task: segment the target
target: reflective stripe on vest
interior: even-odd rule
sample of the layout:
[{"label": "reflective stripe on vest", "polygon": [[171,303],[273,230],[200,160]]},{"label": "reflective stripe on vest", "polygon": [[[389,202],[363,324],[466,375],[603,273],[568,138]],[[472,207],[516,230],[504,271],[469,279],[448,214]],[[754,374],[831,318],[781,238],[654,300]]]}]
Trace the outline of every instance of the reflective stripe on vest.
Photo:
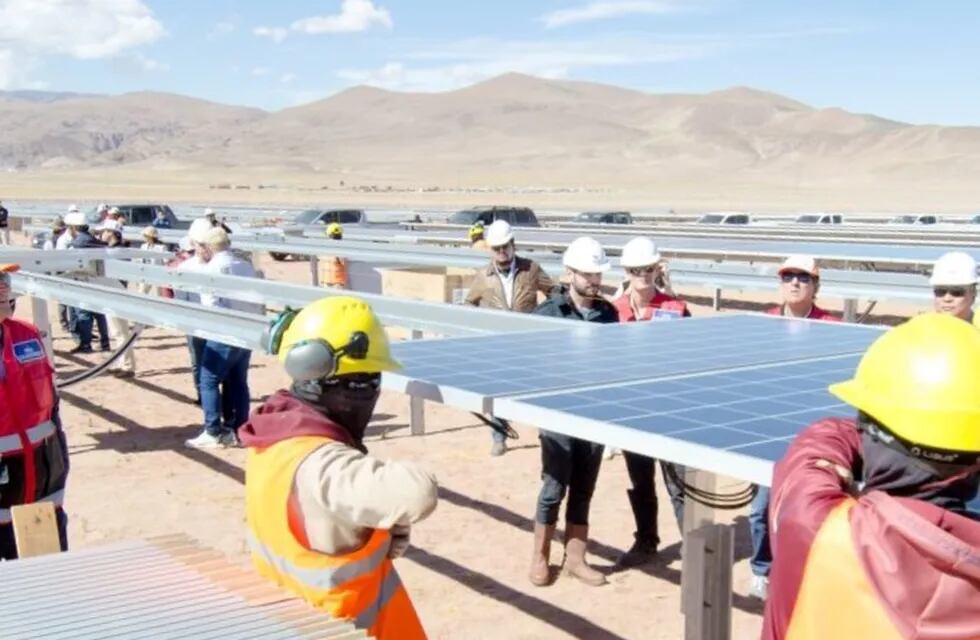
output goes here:
[{"label": "reflective stripe on vest", "polygon": [[253,533],[248,532],[248,541],[251,551],[261,557],[278,572],[288,575],[307,586],[314,589],[327,590],[335,588],[357,578],[366,576],[377,570],[387,556],[390,545],[381,546],[367,557],[331,568],[323,568],[314,570],[302,568],[275,554],[266,546],[256,539]]},{"label": "reflective stripe on vest", "polygon": [[[35,501],[35,503],[40,502],[52,502],[55,506],[60,508],[63,504],[65,490],[61,490]],[[0,509],[0,525],[9,524],[12,520],[11,509]]]},{"label": "reflective stripe on vest", "polygon": [[402,585],[399,575],[393,566],[392,566],[382,582],[376,601],[355,619],[355,626],[360,629],[370,629],[375,626],[379,614],[394,596]]},{"label": "reflective stripe on vest", "polygon": [[[53,422],[49,420],[30,428],[26,430],[26,434],[27,438],[31,444],[36,445],[55,433],[56,428]],[[21,452],[23,449],[21,438],[17,433],[12,435],[0,436],[0,455],[15,452]]]}]

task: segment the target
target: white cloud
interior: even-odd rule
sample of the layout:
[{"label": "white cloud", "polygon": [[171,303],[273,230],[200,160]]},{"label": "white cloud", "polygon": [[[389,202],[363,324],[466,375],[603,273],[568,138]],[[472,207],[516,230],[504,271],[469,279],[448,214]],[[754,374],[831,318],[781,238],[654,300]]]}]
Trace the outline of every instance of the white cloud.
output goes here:
[{"label": "white cloud", "polygon": [[292,82],[296,77],[294,73],[288,72],[280,75],[280,82],[284,84],[288,84]]},{"label": "white cloud", "polygon": [[556,28],[572,24],[640,14],[660,14],[673,13],[684,9],[675,0],[655,1],[627,0],[623,1],[594,2],[584,5],[555,11],[544,15],[540,18],[547,28]]},{"label": "white cloud", "polygon": [[385,27],[389,29],[393,28],[393,23],[390,13],[386,8],[377,6],[370,0],[343,0],[340,13],[332,15],[307,17],[293,22],[291,28],[295,31],[311,34],[334,33],[348,33],[365,31],[375,26]]},{"label": "white cloud", "polygon": [[81,59],[96,59],[114,56],[125,50],[156,41],[165,33],[163,26],[153,15],[150,9],[140,0],[5,0],[0,3],[0,41],[8,50],[21,51],[32,54],[64,54]]},{"label": "white cloud", "polygon": [[[83,60],[114,58],[127,51],[156,41],[166,33],[163,27],[142,0],[0,0],[0,88],[15,86],[31,86],[29,72],[46,56],[68,56]],[[156,61],[148,61],[156,70],[166,66]]]},{"label": "white cloud", "polygon": [[273,42],[277,44],[283,41],[288,36],[288,29],[281,27],[274,27],[260,26],[253,29],[253,34],[257,36],[270,38]]},{"label": "white cloud", "polygon": [[215,24],[215,25],[207,35],[207,39],[212,41],[235,31],[236,27],[235,23],[230,21],[223,21]]},{"label": "white cloud", "polygon": [[374,69],[352,68],[339,70],[336,76],[351,83],[366,84],[394,90],[421,91],[437,91],[450,90],[478,82],[509,72],[518,72],[553,79],[569,77],[577,70],[663,63],[706,57],[727,48],[726,42],[712,39],[702,39],[680,42],[658,42],[654,39],[615,38],[558,42],[509,41],[490,39],[466,40],[448,43],[440,47],[418,51],[405,55],[403,61],[393,61]]},{"label": "white cloud", "polygon": [[260,77],[268,75],[271,71],[271,69],[267,67],[261,66],[257,66],[252,68],[250,72],[251,76]]},{"label": "white cloud", "polygon": [[151,72],[160,71],[162,72],[169,71],[170,65],[137,53],[134,57],[134,59],[138,66],[144,71]]}]

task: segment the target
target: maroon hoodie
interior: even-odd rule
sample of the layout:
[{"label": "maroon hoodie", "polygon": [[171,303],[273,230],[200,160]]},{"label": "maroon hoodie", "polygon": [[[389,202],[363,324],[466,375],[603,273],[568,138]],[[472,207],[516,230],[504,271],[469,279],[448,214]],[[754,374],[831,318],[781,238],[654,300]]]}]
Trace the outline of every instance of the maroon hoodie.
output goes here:
[{"label": "maroon hoodie", "polygon": [[303,436],[322,436],[358,448],[349,433],[342,427],[329,419],[308,404],[297,398],[286,390],[280,389],[252,413],[248,421],[240,427],[238,434],[245,447],[264,448],[286,439]]}]

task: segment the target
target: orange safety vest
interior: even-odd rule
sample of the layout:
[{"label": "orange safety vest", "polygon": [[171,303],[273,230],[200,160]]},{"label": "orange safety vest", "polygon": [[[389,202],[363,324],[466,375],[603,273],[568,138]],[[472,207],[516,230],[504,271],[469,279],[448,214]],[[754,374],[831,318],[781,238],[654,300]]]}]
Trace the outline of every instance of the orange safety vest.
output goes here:
[{"label": "orange safety vest", "polygon": [[787,640],[824,640],[836,638],[864,638],[878,640],[902,640],[903,636],[889,617],[864,570],[856,550],[848,514],[856,502],[852,499],[846,499],[831,511],[818,532],[809,552],[799,591],[786,633]]},{"label": "orange safety vest", "polygon": [[374,530],[364,546],[348,553],[332,555],[310,549],[305,543],[305,531],[297,500],[293,491],[294,478],[299,465],[316,449],[333,440],[319,436],[302,436],[285,439],[263,449],[249,448],[246,471],[246,506],[251,556],[258,572],[278,585],[301,596],[312,605],[325,610],[333,617],[348,620],[377,640],[425,640],[426,635],[408,595],[388,554],[391,538],[387,530]]},{"label": "orange safety vest", "polygon": [[334,257],[327,258],[327,263],[325,271],[324,284],[329,287],[344,288],[348,288],[348,266],[346,258]]}]

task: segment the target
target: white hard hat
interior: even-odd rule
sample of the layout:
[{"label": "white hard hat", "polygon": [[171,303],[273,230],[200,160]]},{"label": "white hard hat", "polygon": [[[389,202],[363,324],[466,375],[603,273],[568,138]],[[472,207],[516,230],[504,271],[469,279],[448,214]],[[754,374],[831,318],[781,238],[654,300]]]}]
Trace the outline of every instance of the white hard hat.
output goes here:
[{"label": "white hard hat", "polygon": [[69,211],[64,217],[64,221],[67,226],[84,226],[88,224],[84,214],[83,214],[76,209],[75,211]]},{"label": "white hard hat", "polygon": [[79,212],[79,208],[76,204],[72,204],[68,207],[67,212],[70,214]]},{"label": "white hard hat", "polygon": [[114,206],[109,209],[109,214],[112,215],[117,215],[120,213],[120,209],[118,207]]},{"label": "white hard hat", "polygon": [[118,232],[122,230],[122,225],[118,221],[114,219],[108,218],[102,222],[102,223],[98,228],[102,230],[106,230]]},{"label": "white hard hat", "polygon": [[213,226],[210,221],[204,218],[194,219],[188,230],[188,235],[194,243],[203,244],[207,244],[208,235]]},{"label": "white hard hat", "polygon": [[514,234],[511,225],[507,222],[503,220],[495,220],[486,230],[484,234],[485,240],[490,247],[497,247],[506,245],[514,240]]},{"label": "white hard hat", "polygon": [[100,212],[108,209],[108,206],[104,203],[100,203],[97,208],[98,212],[99,210]]},{"label": "white hard hat", "polygon": [[963,252],[949,252],[940,257],[935,263],[929,283],[934,286],[939,285],[951,286],[976,284],[978,280],[977,270],[978,266],[974,258]]},{"label": "white hard hat", "polygon": [[648,238],[643,237],[639,237],[631,240],[624,245],[620,259],[620,265],[625,268],[642,267],[653,265],[661,261],[662,257],[658,251],[653,241]]},{"label": "white hard hat", "polygon": [[786,271],[798,271],[807,273],[816,278],[819,278],[820,272],[816,261],[813,257],[804,255],[791,255],[784,260],[777,273],[781,274]]},{"label": "white hard hat", "polygon": [[562,261],[564,266],[583,273],[601,273],[610,269],[610,263],[603,248],[598,241],[589,237],[580,237],[573,241],[564,252]]},{"label": "white hard hat", "polygon": [[209,207],[204,209],[203,215],[205,216],[209,216],[214,215],[214,210]]},{"label": "white hard hat", "polygon": [[183,251],[191,251],[193,248],[193,244],[191,238],[186,235],[180,239],[178,244],[179,248]]}]

